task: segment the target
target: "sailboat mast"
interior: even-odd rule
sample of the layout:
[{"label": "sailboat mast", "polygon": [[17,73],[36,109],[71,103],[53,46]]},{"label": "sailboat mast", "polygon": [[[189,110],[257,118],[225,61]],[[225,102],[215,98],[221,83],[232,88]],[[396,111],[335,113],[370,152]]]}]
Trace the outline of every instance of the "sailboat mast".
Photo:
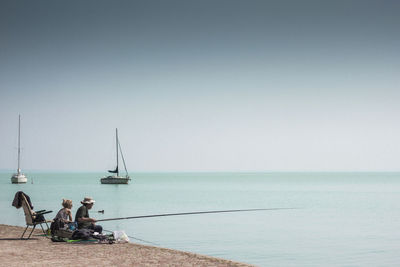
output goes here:
[{"label": "sailboat mast", "polygon": [[116,127],[116,149],[117,165],[117,176],[119,176],[119,170],[118,155],[118,142],[119,144],[118,139],[118,130]]},{"label": "sailboat mast", "polygon": [[20,173],[20,114],[19,116],[19,120],[18,135],[18,167],[17,171],[19,175]]}]

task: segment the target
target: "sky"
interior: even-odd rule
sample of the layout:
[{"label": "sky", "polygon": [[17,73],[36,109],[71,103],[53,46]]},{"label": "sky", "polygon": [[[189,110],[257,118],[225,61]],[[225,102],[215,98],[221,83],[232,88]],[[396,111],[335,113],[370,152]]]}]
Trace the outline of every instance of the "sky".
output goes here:
[{"label": "sky", "polygon": [[129,172],[154,171],[400,171],[400,49],[400,2],[387,0],[289,1],[226,0],[210,1],[120,1],[89,0],[83,1],[46,1],[2,0],[0,7],[0,170],[13,170],[17,168],[17,149],[18,115],[21,114],[22,169],[26,171],[105,171],[115,166],[115,127],[117,129]]}]

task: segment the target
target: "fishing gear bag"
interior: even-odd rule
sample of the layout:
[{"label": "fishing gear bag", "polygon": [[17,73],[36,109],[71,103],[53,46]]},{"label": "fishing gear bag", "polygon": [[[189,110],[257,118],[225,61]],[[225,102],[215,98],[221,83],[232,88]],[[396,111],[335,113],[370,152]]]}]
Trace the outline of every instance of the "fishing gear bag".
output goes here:
[{"label": "fishing gear bag", "polygon": [[72,234],[71,240],[72,239],[77,240],[75,239],[87,240],[91,238],[94,232],[93,230],[87,229],[76,229]]}]

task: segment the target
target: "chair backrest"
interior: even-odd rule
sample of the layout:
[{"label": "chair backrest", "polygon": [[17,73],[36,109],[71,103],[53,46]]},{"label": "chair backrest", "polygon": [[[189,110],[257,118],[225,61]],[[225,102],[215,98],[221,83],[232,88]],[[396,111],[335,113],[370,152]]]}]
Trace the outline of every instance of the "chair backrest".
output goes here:
[{"label": "chair backrest", "polygon": [[25,215],[26,224],[29,225],[33,225],[33,222],[35,213],[31,208],[25,196],[23,194],[22,197],[22,205]]}]

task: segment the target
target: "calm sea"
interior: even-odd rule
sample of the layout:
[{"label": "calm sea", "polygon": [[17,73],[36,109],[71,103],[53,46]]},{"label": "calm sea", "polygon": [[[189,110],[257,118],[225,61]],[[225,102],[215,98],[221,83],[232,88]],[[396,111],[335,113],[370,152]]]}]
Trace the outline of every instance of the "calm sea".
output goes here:
[{"label": "calm sea", "polygon": [[[298,208],[294,209],[251,212],[193,215],[103,222],[105,230],[125,230],[133,242],[160,246],[234,260],[262,266],[400,266],[400,173],[131,173],[133,179],[129,185],[100,185],[101,173],[28,173],[28,184],[16,185],[10,183],[10,173],[2,172],[0,179],[0,223],[24,226],[23,210],[10,206],[15,194],[20,189],[29,195],[36,209],[49,209],[55,211],[47,218],[52,219],[61,207],[62,198],[72,198],[74,214],[84,196],[92,196],[96,201],[90,215],[98,219],[167,213],[232,209],[263,208]],[[97,210],[104,210],[104,214],[98,213]]]}]

